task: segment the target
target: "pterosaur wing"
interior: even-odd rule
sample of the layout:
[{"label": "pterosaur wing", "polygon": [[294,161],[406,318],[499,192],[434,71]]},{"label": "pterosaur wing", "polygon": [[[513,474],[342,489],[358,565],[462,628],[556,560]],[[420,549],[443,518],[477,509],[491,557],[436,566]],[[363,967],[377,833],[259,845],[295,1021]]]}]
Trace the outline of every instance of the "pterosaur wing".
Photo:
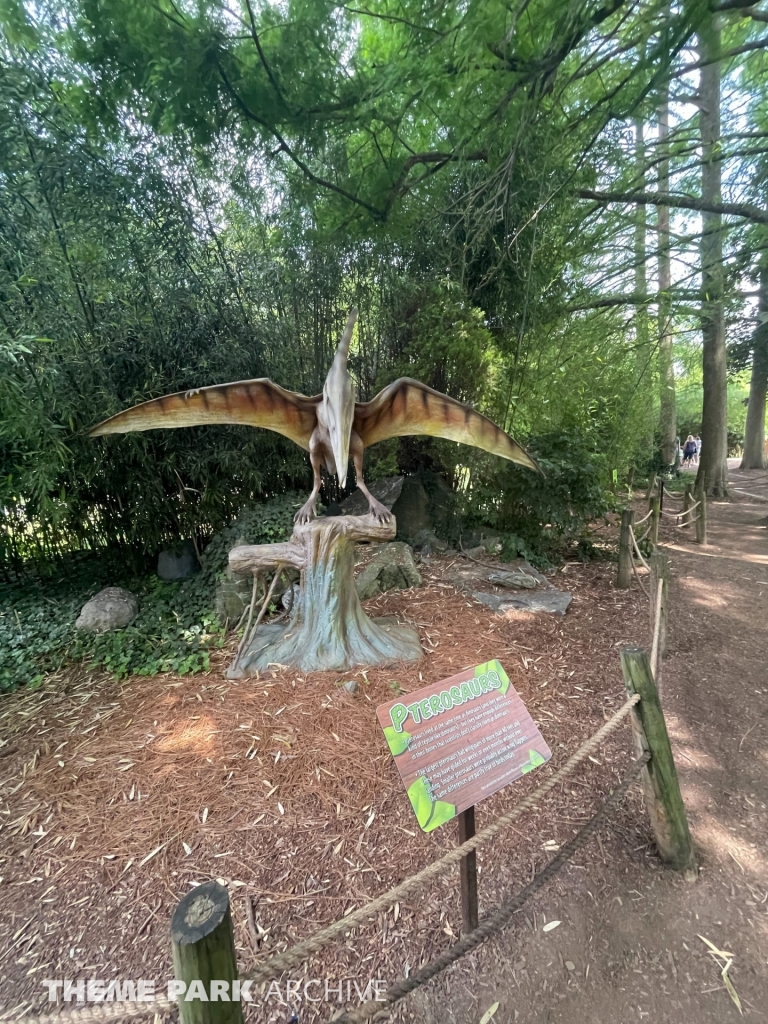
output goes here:
[{"label": "pterosaur wing", "polygon": [[321,400],[320,396],[312,398],[286,390],[267,379],[254,379],[189,390],[150,400],[117,414],[97,425],[88,432],[90,436],[211,424],[247,425],[269,429],[284,435],[304,449],[308,449],[310,436],[317,422],[316,410]]},{"label": "pterosaur wing", "polygon": [[486,417],[469,407],[410,378],[400,378],[384,389],[370,402],[356,404],[353,428],[361,438],[365,447],[394,436],[425,435],[444,438],[476,447],[539,472],[539,466],[523,447]]}]

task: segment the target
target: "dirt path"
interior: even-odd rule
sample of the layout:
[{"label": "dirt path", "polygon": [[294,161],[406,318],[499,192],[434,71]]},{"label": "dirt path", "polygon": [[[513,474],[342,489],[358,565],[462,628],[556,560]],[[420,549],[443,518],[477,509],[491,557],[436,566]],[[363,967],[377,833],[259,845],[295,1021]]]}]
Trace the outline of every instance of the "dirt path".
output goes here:
[{"label": "dirt path", "polygon": [[[575,595],[565,619],[523,616],[507,621],[448,587],[437,559],[422,589],[378,598],[377,614],[406,613],[420,629],[429,656],[410,671],[359,673],[360,694],[347,698],[329,673],[306,679],[286,674],[237,688],[215,670],[203,677],[116,682],[84,673],[52,682],[44,694],[10,696],[0,709],[0,873],[0,1020],[30,1009],[43,1011],[42,977],[169,977],[167,924],[176,902],[191,886],[220,874],[231,887],[239,962],[281,949],[397,882],[454,844],[451,828],[419,834],[372,712],[398,685],[407,691],[478,661],[499,657],[554,749],[551,771],[623,700],[618,647],[648,640],[648,608],[638,591],[616,592],[614,563],[568,564],[555,577]],[[749,1019],[768,1022],[768,865],[765,853],[768,793],[768,638],[764,627],[768,593],[768,505],[742,495],[732,503],[711,505],[707,548],[665,524],[661,537],[672,563],[670,651],[663,668],[663,699],[702,869],[698,881],[689,884],[659,865],[637,786],[613,819],[502,935],[402,1002],[392,1019],[430,1024],[473,1024],[497,1001],[493,1024],[716,1024],[739,1016],[700,935],[735,956],[730,973]],[[625,770],[631,745],[624,728],[538,811],[479,854],[481,912],[518,889],[586,819]],[[395,980],[452,944],[459,927],[457,879],[452,875],[420,898],[394,909],[308,966],[309,977]],[[536,781],[533,775],[482,803],[480,825],[516,802]],[[252,1021],[288,1022],[295,1008],[273,1001],[248,1013]],[[298,1006],[300,1024],[332,1019],[334,1007]],[[768,492],[768,482],[733,472],[734,484],[751,494]],[[249,936],[245,900],[253,899],[261,938]]]},{"label": "dirt path", "polygon": [[[768,503],[768,473],[741,474],[732,466],[732,484],[756,497],[737,496],[732,503],[710,504],[708,546],[702,550],[670,526],[662,529],[662,542],[672,565],[670,648],[663,669],[662,697],[701,868],[699,881],[689,885],[632,850],[626,842],[611,842],[608,865],[602,864],[595,843],[558,884],[539,897],[519,925],[466,966],[456,969],[453,985],[412,1000],[413,1021],[476,1021],[497,1000],[501,1002],[493,1021],[533,1024],[620,1024],[647,1019],[651,1024],[714,1024],[740,1017],[700,936],[735,955],[730,973],[748,1018],[768,1022],[768,860],[765,853],[768,828],[768,630]],[[541,930],[546,919],[563,922],[547,935]],[[497,963],[485,968],[484,957]]]}]

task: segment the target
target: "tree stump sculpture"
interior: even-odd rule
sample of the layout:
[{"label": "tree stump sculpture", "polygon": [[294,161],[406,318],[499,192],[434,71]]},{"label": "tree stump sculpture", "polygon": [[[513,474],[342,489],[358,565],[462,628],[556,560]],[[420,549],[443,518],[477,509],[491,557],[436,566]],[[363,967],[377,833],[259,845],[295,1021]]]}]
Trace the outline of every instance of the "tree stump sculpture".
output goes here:
[{"label": "tree stump sculpture", "polygon": [[410,626],[370,619],[363,610],[354,582],[355,545],[359,540],[386,541],[394,539],[397,527],[394,519],[384,522],[369,514],[364,516],[343,516],[317,519],[295,525],[290,541],[283,543],[234,547],[229,556],[230,568],[236,573],[257,573],[292,565],[301,572],[300,594],[288,622],[267,624],[260,627],[228,672],[229,678],[244,678],[275,665],[290,666],[306,672],[321,670],[344,671],[360,665],[375,665],[420,659],[423,654],[417,631]]}]

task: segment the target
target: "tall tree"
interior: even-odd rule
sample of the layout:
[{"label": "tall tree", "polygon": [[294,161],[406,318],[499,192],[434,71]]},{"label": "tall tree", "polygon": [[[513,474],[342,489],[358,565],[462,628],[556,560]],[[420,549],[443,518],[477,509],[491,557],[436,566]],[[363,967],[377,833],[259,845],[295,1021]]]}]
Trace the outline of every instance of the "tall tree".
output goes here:
[{"label": "tall tree", "polygon": [[[662,458],[665,465],[672,466],[675,460],[676,421],[676,402],[673,351],[671,287],[670,232],[670,207],[659,205],[657,215],[658,282],[658,359],[660,400],[659,425]],[[659,153],[658,176],[658,190],[661,195],[669,194],[670,178],[669,145],[669,84],[665,82],[658,110],[658,147]]]},{"label": "tall tree", "polygon": [[[647,256],[646,249],[647,221],[646,208],[639,205],[635,213],[634,236],[634,290],[639,302],[635,316],[638,378],[647,372],[649,359],[649,331],[647,301]],[[644,189],[646,157],[644,134],[644,120],[642,116],[635,116],[634,122],[635,163],[638,188]]]},{"label": "tall tree", "polygon": [[720,140],[721,33],[717,14],[711,13],[699,30],[698,41],[701,69],[699,96],[700,112],[700,137],[702,157],[702,232],[701,247],[703,379],[702,447],[698,478],[704,485],[708,494],[714,497],[728,497],[727,440],[727,374],[725,338],[723,240],[722,214],[714,211],[721,200],[721,163],[719,150]]},{"label": "tall tree", "polygon": [[746,425],[744,450],[741,465],[741,469],[766,469],[765,436],[766,394],[768,387],[768,261],[764,261],[760,271],[759,298],[759,321],[752,340],[752,368]]}]

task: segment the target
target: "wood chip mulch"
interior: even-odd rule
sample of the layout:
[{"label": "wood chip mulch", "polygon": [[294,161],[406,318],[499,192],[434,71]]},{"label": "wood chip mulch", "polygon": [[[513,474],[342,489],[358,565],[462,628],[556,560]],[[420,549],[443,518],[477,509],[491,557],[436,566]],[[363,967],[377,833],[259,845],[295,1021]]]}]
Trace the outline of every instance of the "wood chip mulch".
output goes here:
[{"label": "wood chip mulch", "polygon": [[[563,762],[625,699],[617,650],[625,643],[648,643],[648,607],[638,589],[616,591],[614,563],[569,563],[549,577],[557,587],[571,591],[574,599],[566,617],[523,614],[500,617],[443,581],[448,558],[435,557],[423,564],[424,587],[382,595],[366,604],[369,615],[395,615],[418,626],[426,654],[418,666],[304,676],[285,670],[266,679],[233,682],[223,676],[235,648],[224,650],[209,673],[192,677],[134,678],[121,682],[83,668],[49,678],[41,692],[12,694],[0,706],[0,1018],[50,1010],[42,982],[46,978],[153,978],[162,993],[171,975],[169,923],[175,903],[195,885],[216,877],[230,888],[239,962],[244,970],[258,957],[276,953],[362,904],[424,866],[456,843],[456,826],[451,823],[429,835],[421,834],[375,716],[376,705],[472,665],[498,657],[553,750],[552,762],[479,805],[478,828],[511,807]],[[517,890],[591,814],[632,756],[628,725],[549,798],[479,853],[481,912]],[[292,977],[393,981],[449,946],[461,930],[458,873],[454,871],[407,905],[398,905],[346,940],[326,949]],[[641,857],[655,857],[637,789],[575,867],[587,866],[590,857],[605,858],[612,842],[628,843]],[[248,1010],[257,1020],[288,1020],[287,1007],[273,998]],[[328,1019],[338,1007],[302,1004],[301,1023]],[[360,692],[347,695],[338,684],[356,678]]]}]

